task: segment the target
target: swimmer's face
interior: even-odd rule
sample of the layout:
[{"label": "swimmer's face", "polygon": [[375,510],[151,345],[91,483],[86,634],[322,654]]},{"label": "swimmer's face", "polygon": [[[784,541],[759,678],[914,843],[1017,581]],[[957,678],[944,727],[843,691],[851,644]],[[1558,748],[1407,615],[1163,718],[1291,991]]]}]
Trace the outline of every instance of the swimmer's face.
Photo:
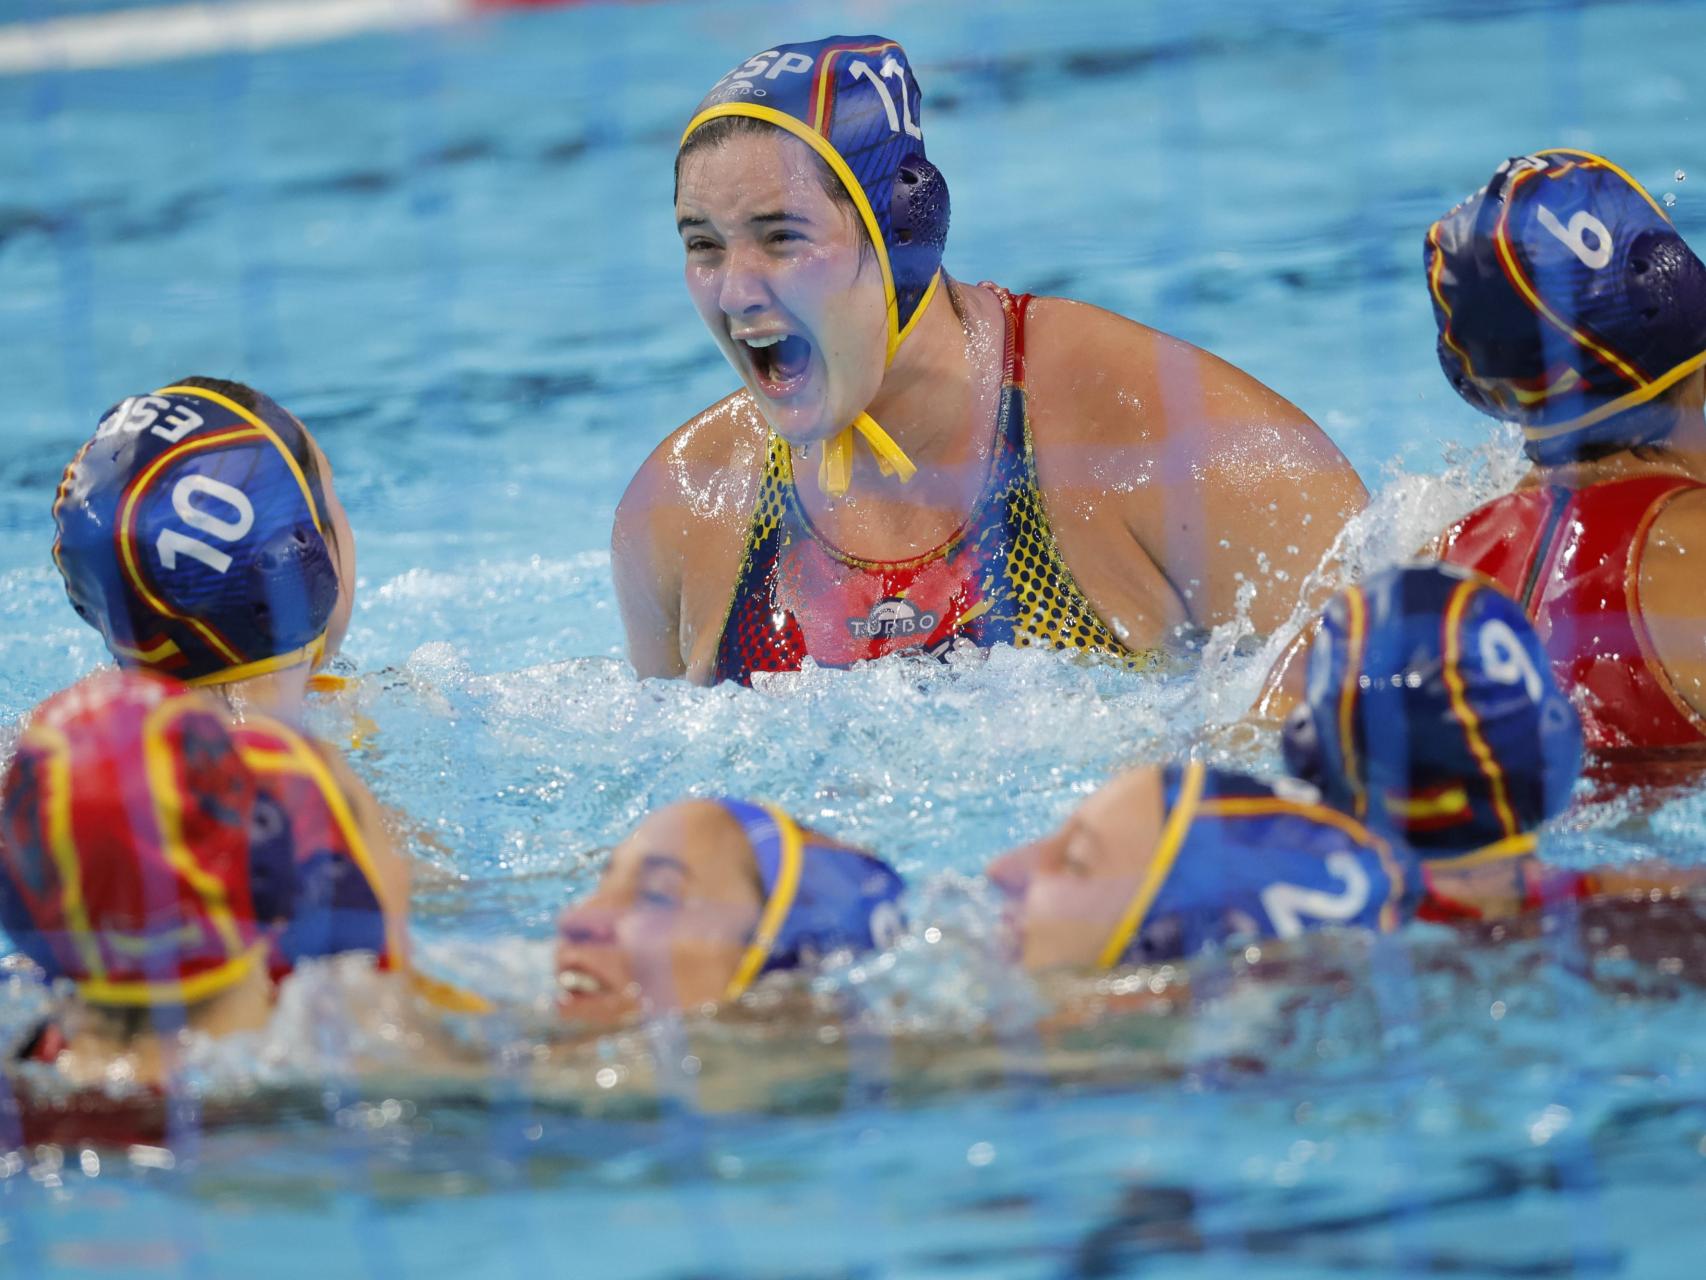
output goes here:
[{"label": "swimmer's face", "polygon": [[685,275],[696,309],[776,433],[795,445],[824,440],[846,427],[873,401],[884,377],[887,345],[887,311],[880,269],[856,214],[824,192],[819,160],[804,143],[776,128],[758,133],[737,133],[721,144],[689,153],[681,165],[676,214],[686,256]]},{"label": "swimmer's face", "polygon": [[750,849],[738,825],[719,806],[703,801],[678,804],[650,817],[616,849],[598,888],[562,913],[555,956],[560,1011],[576,1020],[605,1026],[671,1010],[692,1011],[721,999],[761,915],[761,890]]},{"label": "swimmer's face", "polygon": [[1118,776],[1088,798],[1060,829],[1039,841],[1004,854],[989,866],[988,875],[1009,896],[1009,919],[1020,960],[1028,970],[1094,966],[1137,891],[1152,859],[1161,817],[1162,792],[1159,771],[1145,767]]},{"label": "swimmer's face", "polygon": [[322,662],[338,654],[347,631],[353,610],[356,575],[356,556],[355,537],[346,512],[336,492],[329,460],[305,428],[304,433],[316,461],[324,503],[323,515],[328,525],[325,534],[336,565],[338,580],[338,596],[328,623]]}]

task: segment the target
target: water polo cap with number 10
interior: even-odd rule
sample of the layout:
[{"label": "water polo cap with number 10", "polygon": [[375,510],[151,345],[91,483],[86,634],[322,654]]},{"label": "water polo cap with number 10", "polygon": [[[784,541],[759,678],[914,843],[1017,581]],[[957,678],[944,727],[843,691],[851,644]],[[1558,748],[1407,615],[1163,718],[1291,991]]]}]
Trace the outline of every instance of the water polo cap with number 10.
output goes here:
[{"label": "water polo cap with number 10", "polygon": [[120,665],[151,669],[197,685],[232,682],[320,658],[339,589],[324,492],[303,427],[274,401],[257,395],[258,413],[211,389],[173,385],[114,405],[65,472],[52,509],[57,531],[53,554],[74,608],[103,638]]}]

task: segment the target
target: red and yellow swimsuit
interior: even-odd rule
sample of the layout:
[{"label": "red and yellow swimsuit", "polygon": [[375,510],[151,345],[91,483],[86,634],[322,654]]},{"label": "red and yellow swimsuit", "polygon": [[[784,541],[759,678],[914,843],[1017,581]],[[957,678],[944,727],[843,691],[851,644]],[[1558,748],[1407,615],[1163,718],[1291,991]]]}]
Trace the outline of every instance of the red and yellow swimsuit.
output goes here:
[{"label": "red and yellow swimsuit", "polygon": [[1647,768],[1671,763],[1693,769],[1706,764],[1706,720],[1681,696],[1656,654],[1640,601],[1641,562],[1651,528],[1667,504],[1682,494],[1705,487],[1687,477],[1658,475],[1608,482],[1573,491],[1557,487],[1523,489],[1488,503],[1452,527],[1444,538],[1443,560],[1482,572],[1521,602],[1547,648],[1556,674],[1581,711],[1585,744],[1602,765]]},{"label": "red and yellow swimsuit", "polygon": [[1095,612],[1074,580],[1055,542],[1038,485],[1025,399],[1024,328],[1029,297],[999,291],[1006,318],[1003,383],[989,476],[966,521],[942,545],[913,559],[887,562],[859,559],[833,546],[813,527],[796,493],[789,445],[772,434],[763,483],[751,518],[743,559],[720,638],[713,678],[748,683],[754,673],[798,670],[808,657],[822,665],[841,666],[906,650],[938,655],[961,643],[983,648],[999,643],[1105,653],[1136,669],[1153,665],[1154,654],[1129,650]]}]

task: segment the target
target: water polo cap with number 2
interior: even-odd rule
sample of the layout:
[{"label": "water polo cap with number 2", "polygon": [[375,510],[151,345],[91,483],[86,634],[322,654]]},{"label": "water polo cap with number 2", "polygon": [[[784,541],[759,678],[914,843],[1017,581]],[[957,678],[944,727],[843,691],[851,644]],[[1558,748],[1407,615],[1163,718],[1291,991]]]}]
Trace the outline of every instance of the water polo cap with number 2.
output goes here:
[{"label": "water polo cap with number 2", "polygon": [[54,501],[55,557],[73,607],[103,638],[121,665],[152,669],[195,684],[226,683],[320,658],[339,588],[322,485],[304,429],[290,414],[264,396],[253,411],[218,392],[192,386],[174,386],[120,402],[105,414],[95,435],[68,466]]},{"label": "water polo cap with number 2", "polygon": [[1447,377],[1466,401],[1487,414],[1522,425],[1528,455],[1543,464],[1568,461],[1586,447],[1624,448],[1649,441],[1669,429],[1664,415],[1626,413],[1654,399],[1706,364],[1706,269],[1647,191],[1615,163],[1585,152],[1559,149],[1506,160],[1483,188],[1428,229],[1423,253],[1439,332],[1437,353]]}]

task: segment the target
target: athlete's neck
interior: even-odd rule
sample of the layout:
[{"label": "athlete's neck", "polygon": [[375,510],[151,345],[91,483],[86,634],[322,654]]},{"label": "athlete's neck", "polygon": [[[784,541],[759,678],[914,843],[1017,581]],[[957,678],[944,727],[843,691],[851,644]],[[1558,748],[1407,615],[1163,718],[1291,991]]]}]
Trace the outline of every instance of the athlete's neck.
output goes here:
[{"label": "athlete's neck", "polygon": [[303,718],[311,666],[307,661],[282,670],[222,685],[211,686],[211,690],[223,699],[235,718],[240,721],[251,715],[258,715],[298,725]]},{"label": "athlete's neck", "polygon": [[1594,484],[1654,474],[1681,474],[1706,483],[1706,371],[1697,371],[1670,392],[1664,402],[1674,413],[1674,425],[1652,443],[1590,460],[1534,468],[1530,483],[1562,485],[1569,488],[1582,488]]},{"label": "athlete's neck", "polygon": [[[884,476],[869,449],[855,448],[850,492],[890,493],[927,503],[962,496],[969,479],[975,494],[989,446],[995,399],[980,394],[983,382],[999,388],[1006,327],[999,300],[987,290],[957,286],[945,276],[933,299],[897,353],[867,411],[918,467],[918,473],[903,492],[896,477]],[[956,288],[966,316],[963,321],[953,305],[950,290]],[[979,412],[987,398],[989,413]]]}]

